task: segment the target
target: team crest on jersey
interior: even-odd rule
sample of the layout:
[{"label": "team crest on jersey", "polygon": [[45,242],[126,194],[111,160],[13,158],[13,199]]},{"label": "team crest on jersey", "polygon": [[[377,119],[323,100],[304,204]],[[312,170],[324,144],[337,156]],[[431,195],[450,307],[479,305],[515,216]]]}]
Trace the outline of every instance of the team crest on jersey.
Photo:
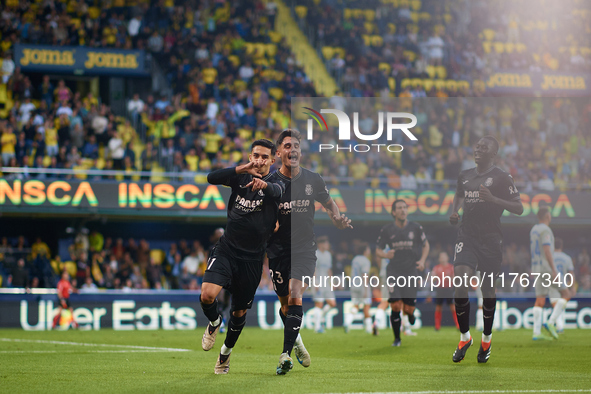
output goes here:
[{"label": "team crest on jersey", "polygon": [[313,193],[313,189],[311,184],[307,184],[305,188],[305,191],[306,195],[312,195]]},{"label": "team crest on jersey", "polygon": [[488,178],[487,178],[484,184],[486,187],[490,187],[493,183],[493,179],[490,177]]},{"label": "team crest on jersey", "polygon": [[258,193],[259,195],[264,197],[264,192],[261,190],[259,190]]},{"label": "team crest on jersey", "polygon": [[414,239],[414,233],[412,232],[410,232],[408,236],[409,239],[412,240]]}]

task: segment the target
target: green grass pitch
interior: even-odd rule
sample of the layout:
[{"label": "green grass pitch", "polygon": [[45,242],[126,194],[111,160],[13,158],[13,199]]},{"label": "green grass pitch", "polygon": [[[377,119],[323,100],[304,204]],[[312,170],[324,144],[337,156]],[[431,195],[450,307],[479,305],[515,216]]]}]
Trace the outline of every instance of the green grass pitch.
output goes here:
[{"label": "green grass pitch", "polygon": [[[233,352],[228,375],[218,376],[213,373],[213,368],[225,334],[220,334],[213,350],[205,353],[200,346],[202,328],[192,331],[76,331],[30,332],[0,329],[0,393],[128,392],[147,393],[299,393],[344,392],[470,392],[557,392],[561,390],[591,392],[591,332],[583,330],[568,330],[556,341],[532,342],[530,330],[511,330],[493,333],[492,356],[487,364],[478,364],[476,358],[481,334],[473,330],[474,344],[460,364],[454,364],[451,359],[460,334],[449,327],[436,332],[431,328],[417,329],[418,337],[402,337],[402,348],[391,348],[392,332],[383,330],[376,338],[359,330],[345,334],[342,329],[329,330],[322,335],[303,329],[302,336],[312,358],[312,365],[305,369],[295,361],[294,369],[285,376],[275,376],[275,369],[282,347],[282,331],[269,331],[246,327]],[[190,351],[153,351],[152,347],[182,349]]]}]

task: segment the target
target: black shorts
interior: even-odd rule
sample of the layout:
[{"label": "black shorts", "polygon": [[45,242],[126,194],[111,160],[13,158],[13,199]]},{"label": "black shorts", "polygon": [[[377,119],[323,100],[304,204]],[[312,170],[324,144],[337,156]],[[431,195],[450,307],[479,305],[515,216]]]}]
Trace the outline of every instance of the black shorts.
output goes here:
[{"label": "black shorts", "polygon": [[289,295],[289,280],[293,278],[304,282],[304,278],[306,278],[305,282],[310,285],[309,280],[305,277],[313,278],[316,266],[316,256],[315,251],[305,251],[307,252],[287,253],[277,257],[269,259],[269,266],[271,279],[272,279],[275,291],[278,296],[285,296]]},{"label": "black shorts", "polygon": [[[60,306],[62,306],[62,308],[69,309],[71,306],[69,298],[64,298],[60,300]],[[63,305],[65,302],[65,306]]]},{"label": "black shorts", "polygon": [[[387,271],[388,280],[393,282],[389,284],[398,283],[394,286],[389,286],[389,295],[388,302],[391,303],[402,300],[403,304],[415,307],[417,295],[418,290],[418,286],[421,282],[410,277],[416,277],[421,276],[417,273],[407,274],[400,274],[395,272]],[[399,277],[406,277],[406,280],[397,279]],[[398,286],[399,283],[402,286]]]},{"label": "black shorts", "polygon": [[287,255],[269,259],[269,268],[270,274],[275,292],[276,292],[277,296],[281,297],[289,295],[289,285],[291,266],[291,259],[290,255]]},{"label": "black shorts", "polygon": [[250,309],[253,303],[255,294],[261,279],[263,262],[262,259],[240,259],[230,253],[218,244],[212,251],[208,260],[206,269],[203,279],[203,283],[212,283],[221,286],[232,294],[231,311],[238,310]]},{"label": "black shorts", "polygon": [[454,288],[452,287],[449,287],[445,288],[437,288],[436,291],[436,295],[435,304],[438,305],[443,305],[444,302],[447,302],[448,305],[453,305],[454,301]]},{"label": "black shorts", "polygon": [[461,265],[470,267],[476,271],[480,271],[480,275],[488,275],[492,273],[495,277],[499,274],[501,269],[503,249],[502,238],[496,234],[491,234],[489,237],[479,240],[464,236],[459,236],[456,242],[454,253],[454,268]]}]

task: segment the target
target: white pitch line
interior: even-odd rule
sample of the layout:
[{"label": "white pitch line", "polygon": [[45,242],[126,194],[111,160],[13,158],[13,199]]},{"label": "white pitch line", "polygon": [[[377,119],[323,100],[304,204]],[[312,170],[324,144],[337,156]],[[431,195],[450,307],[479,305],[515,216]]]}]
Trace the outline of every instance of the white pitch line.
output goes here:
[{"label": "white pitch line", "polygon": [[[168,350],[135,350],[132,349],[128,350],[91,350],[85,352],[87,353],[151,353],[168,352]],[[16,351],[0,351],[0,354],[12,354],[45,353],[75,353],[78,351],[70,350],[62,351],[50,350],[46,351],[32,350],[20,350]]]},{"label": "white pitch line", "polygon": [[181,352],[186,352],[192,350],[186,349],[171,348],[161,347],[155,347],[139,346],[129,345],[107,344],[82,343],[72,342],[41,340],[17,339],[12,338],[0,338],[0,341],[11,342],[39,343],[47,344],[66,345],[74,346],[97,347],[110,347],[132,349],[136,349],[154,351]]},{"label": "white pitch line", "polygon": [[591,392],[591,389],[545,389],[541,390],[472,390],[450,391],[419,391],[397,392],[379,392],[365,393],[361,392],[357,393],[345,393],[348,394],[493,394],[516,393],[587,393]]}]

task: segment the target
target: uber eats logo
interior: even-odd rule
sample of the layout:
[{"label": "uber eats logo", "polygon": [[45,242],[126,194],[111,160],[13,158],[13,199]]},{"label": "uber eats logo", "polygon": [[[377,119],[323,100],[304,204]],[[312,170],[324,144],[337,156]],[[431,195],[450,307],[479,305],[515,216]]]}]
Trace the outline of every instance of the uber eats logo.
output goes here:
[{"label": "uber eats logo", "polygon": [[[386,139],[388,142],[393,141],[394,132],[402,132],[409,139],[413,141],[417,141],[417,139],[410,129],[417,125],[417,120],[416,116],[410,113],[388,112],[378,112],[378,130],[373,134],[364,134],[359,131],[359,112],[353,112],[353,127],[351,127],[351,122],[349,117],[345,112],[334,109],[321,109],[320,112],[308,107],[303,108],[311,112],[304,112],[311,117],[307,122],[307,140],[314,140],[314,119],[321,130],[328,130],[327,122],[321,114],[332,114],[336,116],[339,124],[338,131],[338,141],[350,141],[352,136],[351,131],[352,129],[356,138],[363,141],[371,141],[378,142],[386,130]],[[399,144],[371,143],[366,144],[349,144],[342,146],[331,144],[319,144],[319,152],[333,150],[337,152],[342,151],[365,153],[373,150],[379,152],[381,148],[391,152],[402,152],[403,146]],[[404,122],[405,119],[410,120],[410,122]]]}]

